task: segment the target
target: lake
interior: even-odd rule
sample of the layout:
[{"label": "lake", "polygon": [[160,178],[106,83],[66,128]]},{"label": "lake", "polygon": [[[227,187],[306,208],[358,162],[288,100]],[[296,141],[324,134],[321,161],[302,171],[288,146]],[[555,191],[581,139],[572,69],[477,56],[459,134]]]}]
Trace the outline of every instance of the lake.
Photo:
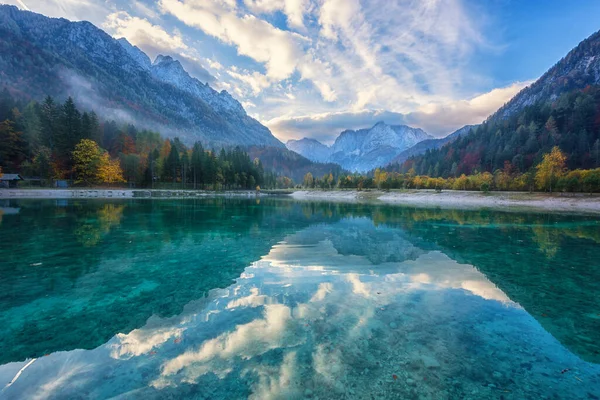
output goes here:
[{"label": "lake", "polygon": [[0,399],[194,398],[199,399],[384,399],[600,399],[600,217],[582,215],[429,209],[378,205],[305,202],[269,198],[237,200],[220,198],[200,200],[11,200],[0,205]]}]

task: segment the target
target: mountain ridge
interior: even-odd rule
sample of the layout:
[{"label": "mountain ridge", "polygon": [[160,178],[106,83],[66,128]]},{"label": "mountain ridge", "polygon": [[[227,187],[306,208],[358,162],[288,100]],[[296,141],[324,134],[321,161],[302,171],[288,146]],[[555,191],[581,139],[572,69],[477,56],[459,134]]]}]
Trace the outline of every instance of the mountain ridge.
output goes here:
[{"label": "mountain ridge", "polygon": [[535,172],[531,169],[541,162],[544,156],[557,146],[566,157],[566,164],[569,169],[588,169],[600,166],[600,30],[582,41],[535,82],[521,91],[483,122],[475,132],[429,152],[408,159],[401,165],[391,165],[389,169],[406,171],[412,167],[419,174],[429,174],[431,170],[434,175],[443,177],[465,175],[477,172],[492,172],[502,170],[512,173]]},{"label": "mountain ridge", "polygon": [[526,107],[534,104],[544,98],[553,100],[563,93],[578,88],[582,88],[589,84],[600,84],[600,31],[597,31],[582,41],[565,56],[549,69],[537,80],[517,93],[513,98],[488,118],[488,120],[503,119],[512,115]]},{"label": "mountain ridge", "polygon": [[0,6],[0,85],[8,87],[14,93],[38,100],[47,95],[60,98],[72,96],[84,107],[95,109],[101,116],[120,120],[160,131],[170,137],[178,136],[188,144],[198,140],[208,146],[229,145],[261,145],[285,147],[268,129],[246,114],[240,103],[224,91],[218,92],[189,75],[177,60],[164,56],[148,66],[149,58],[138,48],[113,37],[87,21],[72,22],[63,18],[52,18],[6,5]]},{"label": "mountain ridge", "polygon": [[444,137],[424,140],[405,150],[396,156],[389,164],[393,164],[396,163],[401,164],[410,158],[424,153],[428,150],[437,149],[443,147],[443,146],[452,142],[460,137],[469,133],[473,130],[477,128],[479,124],[474,125],[466,125]]},{"label": "mountain ridge", "polygon": [[357,172],[365,172],[378,167],[387,165],[396,155],[422,141],[433,138],[420,128],[415,128],[404,125],[389,125],[381,121],[370,128],[342,131],[331,146],[327,146],[314,139],[305,138],[298,140],[291,140],[286,143],[287,148],[300,154],[312,161],[321,162],[333,162],[350,171]]}]

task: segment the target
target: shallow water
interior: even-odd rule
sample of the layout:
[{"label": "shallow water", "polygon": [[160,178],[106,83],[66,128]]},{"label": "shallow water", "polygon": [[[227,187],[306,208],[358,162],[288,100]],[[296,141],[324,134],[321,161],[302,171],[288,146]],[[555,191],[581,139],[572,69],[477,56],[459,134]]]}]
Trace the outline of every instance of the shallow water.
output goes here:
[{"label": "shallow water", "polygon": [[206,200],[46,201],[12,201],[0,205],[0,241],[3,253],[0,263],[0,398],[196,398],[200,399],[343,398],[600,399],[600,219],[588,216],[441,210],[383,206],[300,202],[273,199],[251,200],[210,199]]}]

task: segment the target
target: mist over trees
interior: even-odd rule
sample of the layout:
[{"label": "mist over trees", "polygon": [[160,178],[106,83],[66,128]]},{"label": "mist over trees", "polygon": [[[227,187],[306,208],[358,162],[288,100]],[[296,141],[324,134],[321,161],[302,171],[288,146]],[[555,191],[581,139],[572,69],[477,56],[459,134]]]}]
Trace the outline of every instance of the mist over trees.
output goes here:
[{"label": "mist over trees", "polygon": [[80,111],[71,97],[61,104],[48,95],[42,103],[35,102],[23,103],[14,99],[5,88],[0,94],[0,164],[4,172],[18,172],[26,176],[39,178],[48,183],[55,179],[68,179],[77,184],[86,186],[106,183],[123,183],[145,187],[163,187],[205,189],[254,189],[258,186],[276,187],[283,180],[271,172],[265,172],[259,159],[252,160],[247,153],[238,147],[218,151],[204,148],[199,141],[189,148],[177,138],[165,139],[157,132],[138,128],[130,124],[122,126],[113,121],[101,121],[94,112]]}]

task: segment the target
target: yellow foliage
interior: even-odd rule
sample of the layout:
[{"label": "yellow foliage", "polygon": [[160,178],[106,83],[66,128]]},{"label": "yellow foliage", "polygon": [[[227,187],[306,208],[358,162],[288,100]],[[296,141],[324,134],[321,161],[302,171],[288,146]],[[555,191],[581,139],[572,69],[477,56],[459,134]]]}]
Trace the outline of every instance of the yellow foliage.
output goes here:
[{"label": "yellow foliage", "polygon": [[[101,150],[97,143],[89,139],[82,139],[75,147],[75,149],[72,153],[74,164],[74,171],[76,174],[76,183],[92,184],[97,181],[98,169],[100,162]],[[59,169],[55,167],[54,169]]]},{"label": "yellow foliage", "polygon": [[375,185],[379,188],[381,188],[382,184],[387,180],[387,172],[383,171],[378,168],[375,170],[374,181]]},{"label": "yellow foliage", "polygon": [[566,168],[566,157],[557,146],[554,146],[550,153],[545,154],[541,163],[536,166],[537,171],[535,177],[536,184],[538,188],[552,192],[552,186],[555,180],[564,175]]},{"label": "yellow foliage", "polygon": [[113,183],[125,182],[120,164],[118,160],[111,160],[108,153],[103,153],[100,157],[100,161],[97,176],[100,182],[112,184]]}]

